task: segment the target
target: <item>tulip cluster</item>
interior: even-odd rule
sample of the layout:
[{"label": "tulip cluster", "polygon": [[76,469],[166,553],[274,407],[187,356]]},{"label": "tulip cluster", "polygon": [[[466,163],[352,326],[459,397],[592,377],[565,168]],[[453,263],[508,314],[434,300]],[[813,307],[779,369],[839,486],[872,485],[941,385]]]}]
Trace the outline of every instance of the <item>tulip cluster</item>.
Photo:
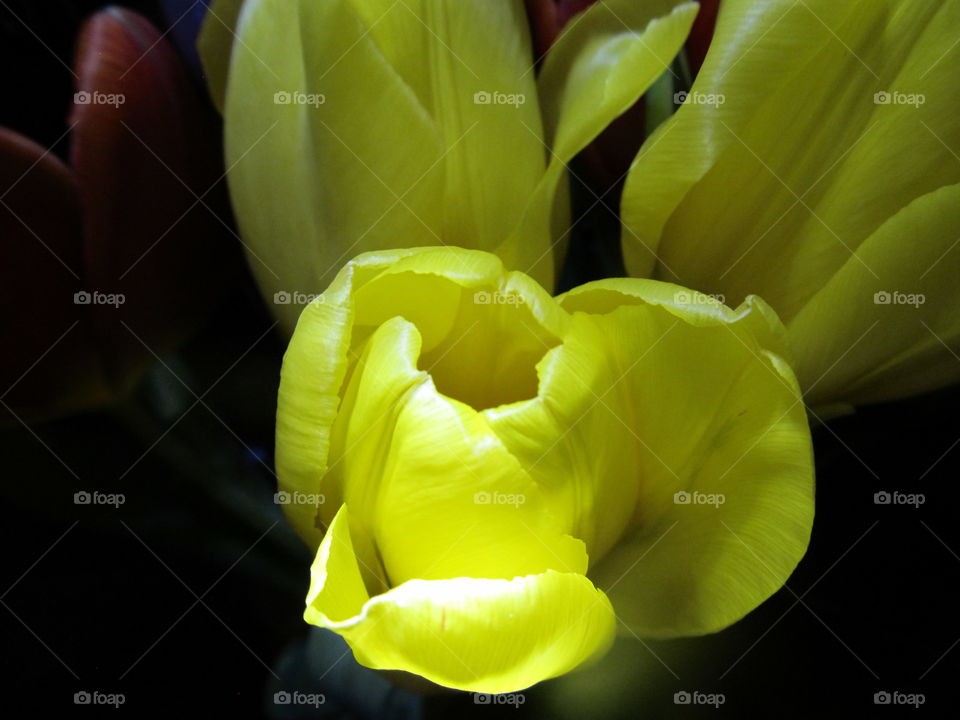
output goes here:
[{"label": "tulip cluster", "polygon": [[[615,15],[598,6],[550,51],[537,77],[523,2],[511,0],[385,2],[256,0],[241,3],[231,0],[214,4],[200,41],[214,97],[224,112],[226,154],[231,194],[241,232],[252,256],[251,266],[264,295],[318,293],[350,258],[364,251],[443,244],[490,251],[552,290],[571,222],[565,174],[568,163],[644,93],[664,70],[657,57],[670,58],[682,44],[698,10],[695,3],[665,0],[649,3],[615,0]],[[291,333],[302,306],[275,306],[276,315]]]},{"label": "tulip cluster", "polygon": [[[943,154],[960,143],[951,30],[960,24],[960,1],[858,0],[849,3],[725,0],[705,59],[702,52],[717,6],[696,32],[693,87],[679,87],[670,67],[691,31],[699,5],[678,0],[530,3],[537,52],[521,0],[220,0],[200,42],[212,92],[223,113],[232,198],[260,287],[291,338],[283,366],[277,422],[277,466],[282,490],[304,501],[283,506],[296,530],[315,553],[305,619],[342,635],[365,666],[411,671],[444,686],[484,692],[510,692],[573,669],[606,649],[618,624],[641,636],[668,637],[714,632],[737,620],[781,587],[805,552],[813,520],[813,465],[807,411],[834,410],[931,389],[960,377],[952,348],[960,337],[957,292],[960,164]],[[599,280],[551,297],[571,229],[567,165],[654,86],[676,89],[676,112],[646,138],[629,171],[620,207],[627,278]]]}]

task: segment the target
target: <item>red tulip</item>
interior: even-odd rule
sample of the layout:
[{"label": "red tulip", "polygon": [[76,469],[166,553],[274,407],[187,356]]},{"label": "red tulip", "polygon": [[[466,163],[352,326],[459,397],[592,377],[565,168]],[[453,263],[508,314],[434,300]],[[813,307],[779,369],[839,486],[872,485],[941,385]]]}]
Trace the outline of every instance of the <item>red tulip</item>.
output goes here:
[{"label": "red tulip", "polygon": [[158,354],[170,351],[196,327],[227,287],[239,261],[228,212],[216,118],[169,45],[146,19],[131,11],[112,8],[92,16],[79,34],[75,65],[77,92],[70,120],[70,168],[26,138],[0,128],[0,248],[8,262],[1,268],[0,301],[4,309],[5,352],[0,363],[0,394],[8,408],[30,417],[58,414],[101,404],[126,392]]}]

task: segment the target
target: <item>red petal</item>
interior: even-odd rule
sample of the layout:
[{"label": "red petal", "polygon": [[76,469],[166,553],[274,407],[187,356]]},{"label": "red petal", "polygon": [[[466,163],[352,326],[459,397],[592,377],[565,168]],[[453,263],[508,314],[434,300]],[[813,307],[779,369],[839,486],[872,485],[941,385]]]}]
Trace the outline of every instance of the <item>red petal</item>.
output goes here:
[{"label": "red petal", "polygon": [[642,96],[638,101],[609,125],[580,155],[586,171],[582,179],[588,182],[596,195],[602,198],[605,205],[615,208],[628,171],[644,140],[646,123],[645,116],[645,100]]},{"label": "red petal", "polygon": [[573,16],[582,11],[598,0],[526,0],[527,11],[530,22],[535,54],[537,59],[542,58],[556,39],[562,29]]},{"label": "red petal", "polygon": [[[81,289],[82,263],[81,216],[76,179],[57,157],[32,141],[0,127],[0,253],[4,259],[0,269],[0,314],[3,318],[3,350],[0,354],[0,396],[19,415],[30,418],[72,410],[106,400],[109,396],[102,375],[97,352],[91,340],[88,323],[80,321],[86,307],[74,304],[74,293]],[[4,423],[15,422],[12,417],[4,417]]]},{"label": "red petal", "polygon": [[699,0],[700,8],[686,45],[691,72],[694,76],[699,72],[711,42],[719,10],[720,0]]},{"label": "red petal", "polygon": [[135,369],[154,360],[130,330],[159,355],[171,349],[199,324],[225,290],[239,263],[240,255],[233,234],[217,216],[229,219],[228,204],[222,173],[222,156],[217,117],[193,84],[171,46],[145,18],[131,11],[111,8],[93,16],[82,29],[77,47],[78,92],[86,92],[88,104],[75,104],[70,121],[76,123],[72,144],[72,164],[79,180],[83,204],[87,290],[123,295],[126,301],[118,308],[106,304],[93,307],[98,331],[107,350],[110,376],[117,385],[126,386],[136,377]]}]

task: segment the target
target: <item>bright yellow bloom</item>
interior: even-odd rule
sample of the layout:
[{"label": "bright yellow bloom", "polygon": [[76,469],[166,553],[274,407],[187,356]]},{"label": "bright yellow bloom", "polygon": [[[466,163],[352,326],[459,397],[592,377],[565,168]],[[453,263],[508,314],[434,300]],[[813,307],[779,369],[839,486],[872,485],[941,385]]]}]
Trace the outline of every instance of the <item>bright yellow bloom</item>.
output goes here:
[{"label": "bright yellow bloom", "polygon": [[407,670],[446,686],[484,692],[511,692],[567,671],[607,648],[619,619],[639,635],[674,636],[713,632],[739,619],[780,587],[805,552],[813,519],[813,469],[809,431],[795,378],[782,356],[783,327],[763,301],[751,296],[736,310],[676,286],[651,280],[613,279],[591,283],[555,299],[525,274],[505,271],[497,256],[472,249],[427,248],[369,253],[350,261],[323,295],[303,311],[284,360],[278,408],[277,465],[289,520],[316,553],[305,619],[342,634],[361,663],[374,668]]},{"label": "bright yellow bloom", "polygon": [[960,49],[957,45],[960,7],[958,0],[767,0],[725,0],[711,49],[684,106],[650,138],[635,160],[623,197],[624,249],[630,274],[671,280],[737,302],[752,292],[767,300],[786,324],[798,378],[811,406],[845,405],[894,399],[960,380],[960,137]]},{"label": "bright yellow bloom", "polygon": [[496,252],[510,268],[525,271],[550,289],[555,275],[554,247],[562,248],[569,223],[565,165],[652,84],[682,45],[698,9],[695,3],[676,0],[611,0],[594,7],[559,40],[536,78],[523,0],[222,0],[214,4],[201,43],[213,94],[224,113],[226,158],[234,207],[253,271],[266,298],[294,299],[273,309],[290,332],[302,307],[295,299],[327,285],[349,258],[362,252],[397,247],[452,245]]}]

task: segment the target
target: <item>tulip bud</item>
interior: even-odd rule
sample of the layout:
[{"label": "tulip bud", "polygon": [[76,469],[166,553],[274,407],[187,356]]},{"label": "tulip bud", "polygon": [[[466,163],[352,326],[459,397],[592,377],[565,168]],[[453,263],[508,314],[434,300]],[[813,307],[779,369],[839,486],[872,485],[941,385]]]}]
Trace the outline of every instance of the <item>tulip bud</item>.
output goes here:
[{"label": "tulip bud", "polygon": [[443,686],[493,693],[514,691],[570,670],[606,648],[616,627],[614,612],[637,634],[668,636],[713,632],[735,621],[780,587],[805,551],[812,522],[813,480],[809,432],[794,377],[780,354],[782,327],[763,302],[753,297],[735,311],[710,298],[665,283],[622,279],[590,283],[556,299],[522,273],[508,272],[494,255],[449,247],[367,253],[346,265],[329,288],[303,311],[284,360],[278,406],[277,461],[284,511],[316,555],[304,619],[340,633],[367,667],[411,671]]},{"label": "tulip bud", "polygon": [[172,49],[146,18],[116,7],[93,15],[77,38],[76,78],[70,121],[70,168],[37,144],[0,128],[0,230],[0,243],[11,262],[5,266],[0,301],[14,320],[5,329],[9,350],[0,362],[0,392],[13,412],[31,417],[58,415],[103,404],[127,392],[156,357],[181,343],[223,296],[237,265],[218,152],[219,140],[211,115]]},{"label": "tulip bud", "polygon": [[625,0],[586,10],[584,22],[556,43],[537,78],[527,19],[521,3],[488,1],[384,3],[379,0],[249,0],[239,9],[236,0],[215,2],[199,43],[215,101],[223,108],[231,195],[253,271],[264,295],[286,330],[291,333],[303,303],[276,301],[316,293],[356,253],[404,246],[452,245],[496,253],[511,268],[521,270],[551,289],[561,264],[570,227],[569,199],[565,184],[569,162],[616,118],[629,108],[664,69],[656,58],[675,56],[694,19],[696,4],[670,0],[652,5]]},{"label": "tulip bud", "polygon": [[859,404],[899,399],[960,380],[960,247],[956,244],[960,231],[960,124],[956,86],[960,56],[955,50],[960,1],[885,0],[857,3],[724,0],[715,37],[700,73],[683,105],[637,155],[625,188],[622,203],[624,256],[629,274],[670,280],[736,301],[755,293],[769,302],[787,326],[795,366],[808,404],[818,411],[837,412]]}]

